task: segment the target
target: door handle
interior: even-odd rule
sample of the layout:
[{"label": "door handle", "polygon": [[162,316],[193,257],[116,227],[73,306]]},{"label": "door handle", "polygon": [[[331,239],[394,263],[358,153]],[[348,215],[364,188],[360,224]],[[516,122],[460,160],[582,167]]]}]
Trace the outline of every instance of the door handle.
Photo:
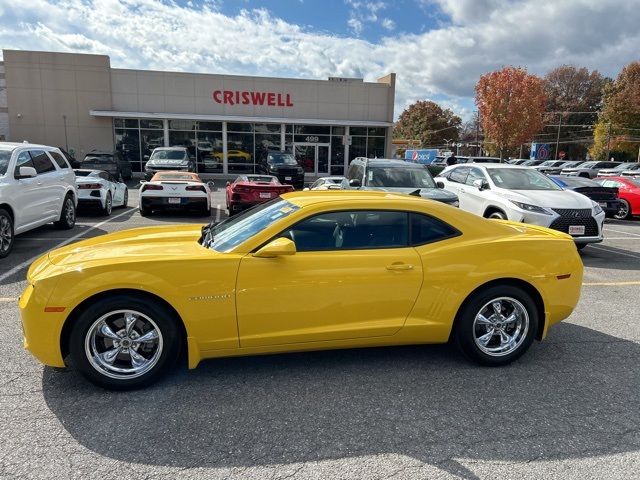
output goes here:
[{"label": "door handle", "polygon": [[399,263],[396,263],[386,266],[386,269],[392,271],[406,271],[411,270],[415,267],[414,266],[410,264]]}]

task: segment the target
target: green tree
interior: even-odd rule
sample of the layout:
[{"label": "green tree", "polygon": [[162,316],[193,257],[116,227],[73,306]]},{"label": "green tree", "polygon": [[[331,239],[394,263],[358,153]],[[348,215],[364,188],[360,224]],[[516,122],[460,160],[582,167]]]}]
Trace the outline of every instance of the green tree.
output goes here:
[{"label": "green tree", "polygon": [[456,116],[450,109],[444,109],[434,102],[430,101],[417,101],[402,112],[394,128],[394,138],[414,140],[412,139],[419,139],[423,147],[444,145],[447,140],[458,141],[458,130],[462,122],[460,117]]},{"label": "green tree", "polygon": [[596,158],[602,159],[606,157],[608,150],[613,157],[620,160],[637,158],[640,141],[640,62],[633,62],[624,67],[614,82],[605,88],[604,97],[604,104],[594,134],[594,143],[590,151],[591,155]]}]

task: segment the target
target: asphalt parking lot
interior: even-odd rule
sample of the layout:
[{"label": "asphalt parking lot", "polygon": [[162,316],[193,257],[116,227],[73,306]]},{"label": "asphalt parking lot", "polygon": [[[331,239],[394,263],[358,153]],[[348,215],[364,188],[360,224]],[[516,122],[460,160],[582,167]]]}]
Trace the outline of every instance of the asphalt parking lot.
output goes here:
[{"label": "asphalt parking lot", "polygon": [[[196,370],[179,369],[159,384],[145,390],[125,393],[106,392],[87,383],[74,371],[42,367],[23,347],[16,299],[24,287],[25,268],[34,257],[67,241],[139,226],[178,222],[205,223],[206,217],[164,215],[142,218],[137,211],[137,190],[131,190],[127,209],[115,209],[110,218],[86,212],[71,233],[44,227],[18,237],[13,254],[0,264],[0,345],[3,360],[0,369],[0,478],[129,478],[363,478],[432,478],[569,478],[573,479],[638,478],[640,465],[640,315],[637,304],[640,291],[640,221],[607,221],[605,243],[582,250],[585,273],[582,297],[574,315],[551,330],[546,342],[536,343],[524,357],[507,368],[487,369],[469,364],[447,345],[338,351],[213,360],[203,362]],[[222,191],[216,192],[211,218],[226,217]]]}]

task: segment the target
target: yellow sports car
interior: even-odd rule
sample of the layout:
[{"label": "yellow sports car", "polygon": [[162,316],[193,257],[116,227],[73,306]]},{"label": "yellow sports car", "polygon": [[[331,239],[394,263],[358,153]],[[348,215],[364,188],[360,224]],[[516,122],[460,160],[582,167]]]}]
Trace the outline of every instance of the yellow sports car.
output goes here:
[{"label": "yellow sports car", "polygon": [[25,346],[44,364],[63,368],[66,356],[88,379],[106,388],[121,389],[140,387],[158,379],[176,361],[180,350],[185,348],[190,369],[206,358],[296,351],[390,345],[441,343],[453,339],[467,356],[483,365],[506,365],[524,353],[535,339],[544,339],[549,327],[570,315],[579,298],[583,264],[569,235],[537,226],[484,219],[443,204],[407,195],[374,192],[331,191],[291,192],[219,223],[206,226],[161,226],[124,231],[86,240],[50,252],[33,263],[28,273],[28,285],[20,299]]}]

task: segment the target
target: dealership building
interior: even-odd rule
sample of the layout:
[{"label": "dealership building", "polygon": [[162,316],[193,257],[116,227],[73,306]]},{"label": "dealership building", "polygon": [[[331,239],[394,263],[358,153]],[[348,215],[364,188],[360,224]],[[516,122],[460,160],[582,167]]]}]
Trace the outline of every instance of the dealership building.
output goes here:
[{"label": "dealership building", "polygon": [[353,78],[335,78],[316,80],[137,70],[111,68],[109,56],[99,55],[3,50],[4,61],[0,63],[0,139],[32,142],[63,147],[80,160],[93,149],[119,152],[131,163],[133,172],[141,172],[152,149],[161,146],[185,146],[196,160],[197,172],[219,176],[232,176],[242,173],[252,173],[268,150],[292,151],[310,178],[326,175],[342,175],[351,160],[357,157],[389,157],[391,153],[391,132],[395,94],[395,74],[391,73],[372,83]]}]

